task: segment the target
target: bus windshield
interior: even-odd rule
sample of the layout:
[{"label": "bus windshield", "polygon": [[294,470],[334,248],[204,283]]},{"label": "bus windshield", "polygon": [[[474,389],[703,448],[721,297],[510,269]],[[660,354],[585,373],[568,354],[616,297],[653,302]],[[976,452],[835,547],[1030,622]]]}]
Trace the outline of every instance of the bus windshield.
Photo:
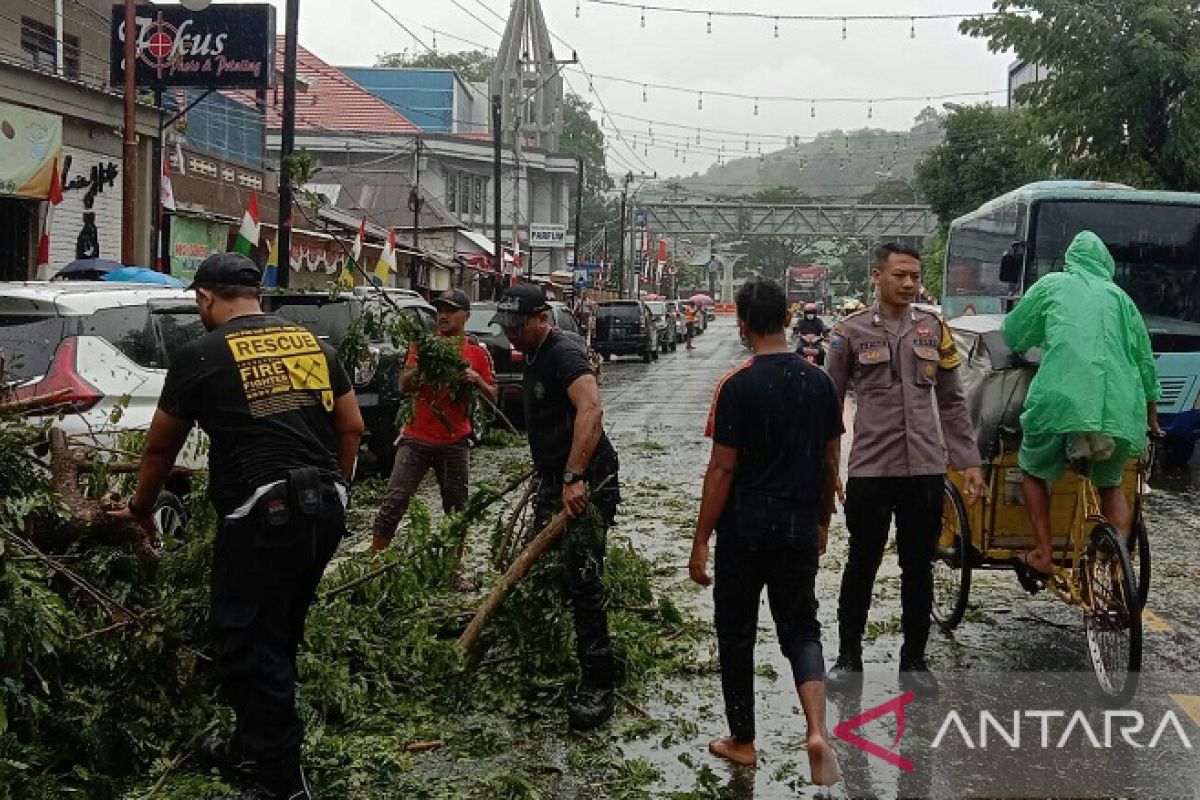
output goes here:
[{"label": "bus windshield", "polygon": [[1155,340],[1156,350],[1171,349],[1169,342],[1174,339],[1176,346],[1194,349],[1200,336],[1200,206],[1119,202],[1064,201],[1042,201],[1037,204],[1028,267],[1031,280],[1062,269],[1064,255],[1074,237],[1082,230],[1092,230],[1106,243],[1116,262],[1115,280],[1131,297],[1142,313]]}]

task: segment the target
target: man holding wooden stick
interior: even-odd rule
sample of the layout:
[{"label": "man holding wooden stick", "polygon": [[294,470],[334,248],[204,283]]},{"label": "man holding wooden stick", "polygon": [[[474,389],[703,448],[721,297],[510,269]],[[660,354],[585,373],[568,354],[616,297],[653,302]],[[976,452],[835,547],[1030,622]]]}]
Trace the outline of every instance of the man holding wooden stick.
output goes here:
[{"label": "man holding wooden stick", "polygon": [[511,344],[526,355],[523,389],[527,431],[539,489],[535,513],[535,530],[542,530],[558,512],[565,511],[570,521],[556,545],[561,552],[565,589],[573,613],[582,681],[567,711],[571,727],[577,730],[595,729],[611,717],[614,705],[614,659],[608,630],[607,599],[602,580],[608,528],[612,525],[620,498],[617,480],[618,455],[602,429],[603,413],[598,386],[583,338],[551,327],[544,291],[534,285],[519,285],[505,289],[493,321],[502,327]]}]

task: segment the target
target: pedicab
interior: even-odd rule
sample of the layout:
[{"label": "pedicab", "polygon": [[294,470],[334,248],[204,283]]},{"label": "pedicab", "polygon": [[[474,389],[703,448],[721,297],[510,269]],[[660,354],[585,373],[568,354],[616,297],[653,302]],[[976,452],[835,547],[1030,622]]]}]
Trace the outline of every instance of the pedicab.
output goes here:
[{"label": "pedicab", "polygon": [[1136,693],[1142,657],[1142,611],[1149,591],[1151,566],[1150,545],[1142,509],[1153,454],[1128,459],[1122,486],[1134,515],[1130,543],[1102,516],[1098,492],[1088,477],[1084,462],[1069,465],[1062,478],[1052,486],[1050,508],[1054,571],[1043,581],[1017,559],[1019,553],[1033,549],[1035,541],[1021,491],[1022,476],[1017,458],[1021,438],[1019,420],[1039,355],[1032,350],[1025,360],[1007,348],[999,331],[1003,316],[966,316],[950,322],[963,364],[960,370],[983,461],[986,496],[973,503],[965,503],[962,473],[951,471],[946,478],[943,526],[934,563],[934,621],[947,633],[961,623],[967,608],[973,572],[984,570],[1013,570],[1026,590],[1045,589],[1056,598],[1082,611],[1088,654],[1104,700],[1123,705]]}]

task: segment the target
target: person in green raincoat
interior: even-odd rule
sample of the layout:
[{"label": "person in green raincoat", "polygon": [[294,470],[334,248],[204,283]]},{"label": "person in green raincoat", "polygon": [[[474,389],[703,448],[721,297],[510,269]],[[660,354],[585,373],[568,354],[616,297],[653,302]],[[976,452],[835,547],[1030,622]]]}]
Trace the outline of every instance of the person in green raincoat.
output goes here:
[{"label": "person in green raincoat", "polygon": [[1021,557],[1027,567],[1044,576],[1052,570],[1049,485],[1063,475],[1069,448],[1078,453],[1081,433],[1092,450],[1088,475],[1099,490],[1104,516],[1128,538],[1132,515],[1121,487],[1126,460],[1145,448],[1147,428],[1161,436],[1155,405],[1161,394],[1147,326],[1131,298],[1113,280],[1116,263],[1097,234],[1084,230],[1077,235],[1066,253],[1064,271],[1039,278],[1004,321],[1002,331],[1006,343],[1019,354],[1037,346],[1043,349],[1041,364],[1030,386],[1020,424],[1024,433],[1018,463],[1024,474],[1023,491],[1037,547]]}]

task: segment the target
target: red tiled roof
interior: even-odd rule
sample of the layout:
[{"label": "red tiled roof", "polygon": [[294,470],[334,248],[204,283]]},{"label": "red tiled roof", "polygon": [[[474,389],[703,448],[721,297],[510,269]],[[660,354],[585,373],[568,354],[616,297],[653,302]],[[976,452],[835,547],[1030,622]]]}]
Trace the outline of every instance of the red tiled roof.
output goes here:
[{"label": "red tiled roof", "polygon": [[[308,79],[314,81],[305,91],[297,91],[296,130],[352,132],[383,134],[402,133],[420,133],[419,128],[392,107],[362,88],[343,73],[304,48],[297,47],[297,75],[301,80]],[[281,84],[268,92],[267,128],[280,129],[283,100],[283,88]],[[278,37],[276,47],[276,69],[282,74],[284,64],[285,42],[283,37]],[[239,101],[254,106],[254,92],[231,91],[225,93]]]}]

